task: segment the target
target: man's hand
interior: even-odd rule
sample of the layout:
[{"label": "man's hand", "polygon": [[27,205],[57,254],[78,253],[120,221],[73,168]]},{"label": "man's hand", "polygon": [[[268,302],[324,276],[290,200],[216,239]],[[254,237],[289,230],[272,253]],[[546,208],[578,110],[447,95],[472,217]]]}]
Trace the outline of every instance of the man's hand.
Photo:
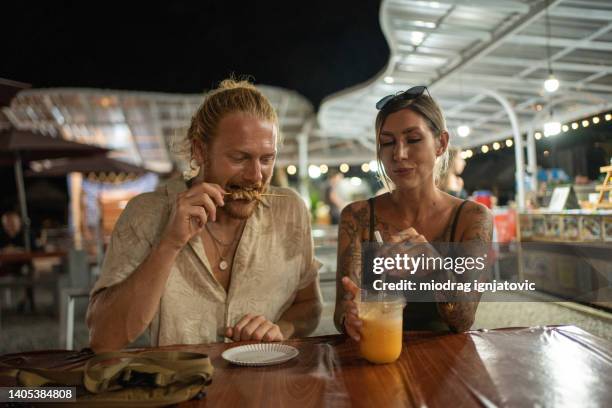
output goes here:
[{"label": "man's hand", "polygon": [[177,195],[177,199],[173,205],[171,214],[162,237],[162,241],[174,248],[180,249],[194,236],[202,230],[209,219],[216,221],[216,206],[224,206],[224,198],[225,190],[216,184],[206,183],[200,183],[185,191]]},{"label": "man's hand", "polygon": [[269,321],[262,315],[247,314],[233,327],[226,327],[225,336],[235,341],[243,341],[252,340],[269,342],[278,341],[283,341],[284,337],[279,326]]}]

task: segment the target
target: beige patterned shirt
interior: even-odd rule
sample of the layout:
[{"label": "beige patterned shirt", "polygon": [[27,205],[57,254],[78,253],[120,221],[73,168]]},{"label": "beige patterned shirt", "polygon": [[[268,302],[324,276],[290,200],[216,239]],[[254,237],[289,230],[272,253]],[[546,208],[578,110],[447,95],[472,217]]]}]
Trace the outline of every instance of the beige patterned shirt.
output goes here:
[{"label": "beige patterned shirt", "polygon": [[[269,321],[277,322],[281,316],[292,304],[298,290],[305,288],[317,278],[320,264],[314,257],[309,214],[303,201],[293,190],[271,187],[270,192],[288,197],[265,197],[246,224],[235,254],[230,285],[227,293],[221,284],[215,279],[199,235],[195,236],[180,252],[173,266],[156,315],[148,328],[152,346],[175,344],[194,344],[224,341],[222,334],[225,327],[235,325],[246,313],[263,314]],[[142,263],[158,240],[167,222],[176,194],[187,189],[183,181],[172,181],[161,192],[145,193],[132,199],[123,212],[114,229],[99,278],[90,295],[124,280]]]}]

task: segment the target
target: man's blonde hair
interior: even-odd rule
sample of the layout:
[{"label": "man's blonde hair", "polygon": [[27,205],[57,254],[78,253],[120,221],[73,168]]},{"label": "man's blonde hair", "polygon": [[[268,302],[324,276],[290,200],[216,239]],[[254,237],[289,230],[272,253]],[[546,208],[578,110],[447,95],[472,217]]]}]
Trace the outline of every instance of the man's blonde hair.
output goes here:
[{"label": "man's blonde hair", "polygon": [[278,118],[274,109],[266,97],[248,80],[237,80],[230,78],[222,81],[217,88],[207,94],[202,104],[192,118],[187,134],[187,139],[191,142],[198,140],[207,144],[212,141],[216,134],[219,123],[225,115],[241,112],[262,120],[268,121],[278,126]]}]

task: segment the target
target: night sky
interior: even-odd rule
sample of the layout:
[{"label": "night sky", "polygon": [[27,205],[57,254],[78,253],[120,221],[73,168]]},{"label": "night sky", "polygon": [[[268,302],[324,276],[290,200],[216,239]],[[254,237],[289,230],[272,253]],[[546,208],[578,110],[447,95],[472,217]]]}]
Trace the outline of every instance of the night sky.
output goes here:
[{"label": "night sky", "polygon": [[390,52],[379,25],[379,0],[263,1],[238,2],[234,1],[164,2],[163,7],[142,2],[137,6],[127,0],[122,2],[22,2],[12,1],[4,4],[0,28],[3,40],[0,77],[31,83],[35,87],[89,87],[134,90],[195,93],[208,89],[233,72],[239,75],[252,75],[257,83],[279,86],[297,90],[317,106],[325,96],[369,79],[383,69]]}]

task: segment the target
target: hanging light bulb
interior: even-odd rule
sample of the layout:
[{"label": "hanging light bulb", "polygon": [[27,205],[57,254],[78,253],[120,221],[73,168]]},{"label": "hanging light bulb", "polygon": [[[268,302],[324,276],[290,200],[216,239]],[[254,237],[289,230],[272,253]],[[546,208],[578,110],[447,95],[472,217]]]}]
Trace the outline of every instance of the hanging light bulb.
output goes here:
[{"label": "hanging light bulb", "polygon": [[551,32],[550,19],[548,11],[550,5],[550,1],[546,0],[545,17],[546,41],[546,48],[548,69],[549,77],[544,82],[544,88],[547,92],[552,93],[557,91],[560,84],[557,78],[554,76],[552,66],[551,47],[550,42],[551,36]]},{"label": "hanging light bulb", "polygon": [[457,132],[460,137],[466,137],[470,134],[471,130],[469,126],[465,125],[461,125],[457,127]]},{"label": "hanging light bulb", "polygon": [[552,93],[558,90],[560,85],[560,84],[557,78],[551,73],[549,77],[544,82],[544,88],[547,92]]}]

